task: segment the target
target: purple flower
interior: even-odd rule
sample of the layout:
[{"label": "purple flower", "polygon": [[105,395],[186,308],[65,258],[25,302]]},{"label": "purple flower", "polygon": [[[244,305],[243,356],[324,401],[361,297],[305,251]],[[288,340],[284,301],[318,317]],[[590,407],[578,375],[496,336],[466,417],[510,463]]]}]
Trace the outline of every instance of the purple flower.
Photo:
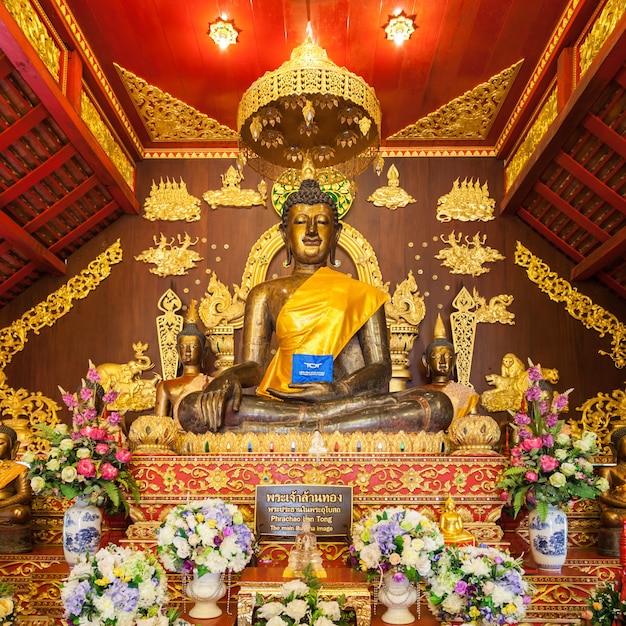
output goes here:
[{"label": "purple flower", "polygon": [[546,426],[549,428],[555,428],[558,422],[558,416],[554,414],[551,413],[546,416]]},{"label": "purple flower", "polygon": [[527,375],[528,373],[528,377],[531,382],[537,382],[541,380],[542,380],[542,375],[541,370],[539,366],[531,366],[528,370]]},{"label": "purple flower", "polygon": [[455,594],[456,593],[460,595],[465,595],[468,586],[467,582],[463,580],[459,580],[454,587]]},{"label": "purple flower", "polygon": [[90,589],[90,585],[89,581],[83,580],[75,587],[72,594],[66,600],[66,609],[70,615],[80,615],[87,595]]},{"label": "purple flower", "polygon": [[555,410],[559,411],[563,410],[566,406],[568,401],[568,396],[564,394],[559,394],[554,398],[553,402],[553,406]]},{"label": "purple flower", "polygon": [[541,391],[539,387],[535,386],[530,386],[526,391],[526,399],[530,402],[539,400],[541,396]]},{"label": "purple flower", "polygon": [[95,383],[101,381],[101,379],[97,369],[93,368],[89,368],[87,374],[87,379],[91,382]]},{"label": "purple flower", "polygon": [[80,390],[79,394],[82,400],[84,401],[88,401],[92,399],[93,395],[93,393],[91,389],[86,387],[82,387]]},{"label": "purple flower", "polygon": [[118,396],[119,395],[117,391],[113,390],[110,390],[105,393],[103,397],[103,402],[106,404],[114,403]]},{"label": "purple flower", "polygon": [[543,445],[548,448],[553,446],[554,442],[552,434],[543,434],[542,437]]}]

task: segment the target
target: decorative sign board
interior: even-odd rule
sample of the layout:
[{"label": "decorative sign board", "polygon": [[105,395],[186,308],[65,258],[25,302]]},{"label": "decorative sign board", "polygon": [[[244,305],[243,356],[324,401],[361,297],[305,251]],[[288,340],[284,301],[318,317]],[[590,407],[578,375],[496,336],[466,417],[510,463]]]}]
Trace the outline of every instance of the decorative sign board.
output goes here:
[{"label": "decorative sign board", "polygon": [[257,537],[271,537],[278,538],[295,536],[300,532],[305,515],[310,522],[311,530],[316,536],[329,540],[350,538],[352,523],[352,487],[346,486],[324,485],[260,485],[256,487],[255,504],[255,526]]}]

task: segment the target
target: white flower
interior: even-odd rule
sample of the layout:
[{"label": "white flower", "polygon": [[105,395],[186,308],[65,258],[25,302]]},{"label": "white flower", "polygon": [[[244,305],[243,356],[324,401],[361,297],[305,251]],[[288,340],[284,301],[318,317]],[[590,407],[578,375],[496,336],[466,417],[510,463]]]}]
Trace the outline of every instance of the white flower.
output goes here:
[{"label": "white flower", "polygon": [[452,593],[446,597],[442,603],[442,608],[447,612],[451,614],[457,614],[461,612],[464,606],[464,601],[460,594]]},{"label": "white flower", "polygon": [[307,613],[308,605],[307,601],[299,598],[296,598],[287,604],[285,608],[285,614],[293,619],[298,621],[302,619],[305,615]]},{"label": "white flower", "polygon": [[26,464],[30,466],[35,460],[36,458],[33,452],[27,451],[22,455],[22,461]]},{"label": "white flower", "polygon": [[569,462],[563,462],[560,467],[561,472],[566,476],[572,476],[577,470],[576,466],[573,463]]},{"label": "white flower", "polygon": [[59,449],[63,451],[68,451],[73,449],[74,447],[74,442],[71,438],[67,438],[60,441],[59,445]]},{"label": "white flower", "polygon": [[566,484],[567,480],[564,474],[560,472],[555,472],[554,474],[550,475],[549,480],[550,484],[558,488],[562,487]]},{"label": "white flower", "polygon": [[322,615],[314,621],[312,626],[335,626],[335,622],[323,615]]},{"label": "white flower", "polygon": [[85,447],[81,447],[76,450],[76,454],[79,459],[88,458],[91,456],[91,450]]},{"label": "white flower", "polygon": [[63,482],[70,483],[77,479],[77,469],[73,466],[67,466],[62,469],[61,474],[61,478]]},{"label": "white flower", "polygon": [[492,596],[494,603],[499,606],[503,606],[509,603],[512,603],[516,595],[513,592],[501,585],[495,585]]},{"label": "white flower", "polygon": [[306,596],[309,591],[308,585],[302,581],[298,579],[294,579],[282,585],[280,595],[285,598],[289,596],[293,592],[295,597],[301,597]]},{"label": "white flower", "polygon": [[341,609],[337,601],[318,601],[317,605],[324,615],[325,616],[332,620],[339,620],[341,616]]},{"label": "white flower", "polygon": [[479,558],[473,558],[463,563],[461,567],[462,571],[468,574],[472,574],[478,576],[487,576],[489,573],[489,566],[483,559]]},{"label": "white flower", "polygon": [[284,605],[282,603],[275,601],[269,602],[259,607],[257,614],[259,618],[266,619],[273,617],[282,613],[284,609]]},{"label": "white flower", "polygon": [[377,569],[380,562],[381,556],[381,552],[380,547],[376,544],[370,544],[364,546],[360,553],[360,558],[362,562],[363,562],[367,569]]},{"label": "white flower", "polygon": [[36,494],[41,493],[45,489],[46,485],[45,480],[39,476],[35,476],[30,480],[32,490]]},{"label": "white flower", "polygon": [[267,621],[267,626],[288,626],[289,623],[279,616],[274,616]]},{"label": "white flower", "polygon": [[58,471],[60,468],[60,463],[58,459],[54,458],[53,458],[46,462],[46,469],[47,469],[54,472]]}]

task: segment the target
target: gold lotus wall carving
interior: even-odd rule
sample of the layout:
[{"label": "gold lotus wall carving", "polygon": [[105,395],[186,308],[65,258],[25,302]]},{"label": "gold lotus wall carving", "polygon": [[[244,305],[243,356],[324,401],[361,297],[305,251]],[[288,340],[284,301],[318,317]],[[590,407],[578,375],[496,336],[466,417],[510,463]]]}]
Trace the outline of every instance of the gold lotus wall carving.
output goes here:
[{"label": "gold lotus wall carving", "polygon": [[157,308],[164,313],[156,318],[157,333],[158,337],[161,363],[163,378],[166,380],[175,378],[177,374],[179,361],[177,346],[177,336],[183,327],[183,316],[176,312],[182,310],[182,303],[180,299],[172,289],[168,289],[161,297],[157,303]]},{"label": "gold lotus wall carving", "polygon": [[226,172],[220,176],[223,184],[221,190],[209,190],[203,194],[203,198],[213,210],[219,206],[248,207],[256,205],[265,205],[267,198],[267,185],[265,181],[261,180],[257,187],[257,190],[249,189],[241,189],[240,183],[244,176],[234,167],[230,166]]},{"label": "gold lotus wall carving", "polygon": [[206,141],[237,140],[236,132],[181,101],[166,93],[118,65],[114,64],[127,91],[152,141],[174,141],[178,140],[197,141],[202,140]]},{"label": "gold lotus wall carving", "polygon": [[506,258],[496,250],[488,246],[484,246],[486,239],[486,234],[482,238],[478,232],[471,239],[466,235],[464,239],[465,243],[460,243],[463,238],[462,232],[457,235],[454,230],[448,237],[444,235],[439,236],[442,242],[448,244],[450,248],[442,248],[434,258],[442,260],[441,265],[449,268],[451,274],[464,274],[476,277],[489,272],[491,268],[483,267],[484,263],[492,263]]},{"label": "gold lotus wall carving", "polygon": [[405,206],[410,203],[414,203],[415,199],[402,188],[399,185],[399,172],[393,163],[388,170],[387,177],[389,183],[385,186],[378,188],[367,198],[368,202],[372,202],[376,206],[385,207],[392,210]]},{"label": "gold lotus wall carving", "polygon": [[486,181],[481,187],[479,178],[475,181],[465,179],[460,184],[458,178],[454,181],[451,191],[439,198],[436,217],[440,222],[448,222],[452,220],[467,221],[489,221],[495,219],[493,212],[495,207],[495,200],[489,197],[488,183]]},{"label": "gold lotus wall carving", "polygon": [[611,356],[616,367],[620,369],[626,365],[626,325],[619,321],[617,317],[602,307],[593,303],[589,297],[581,293],[567,281],[551,270],[549,266],[531,252],[517,240],[515,256],[515,263],[526,269],[528,278],[538,286],[553,301],[563,303],[568,314],[573,318],[581,322],[586,328],[596,330],[601,338],[607,335],[611,336],[611,353],[599,349],[599,354]]},{"label": "gold lotus wall carving", "polygon": [[192,222],[200,220],[201,216],[200,199],[190,194],[187,189],[186,184],[181,178],[179,183],[168,179],[164,182],[162,177],[158,186],[153,179],[150,194],[144,202],[144,218],[151,221],[163,220]]},{"label": "gold lotus wall carving", "polygon": [[[199,254],[189,248],[198,243],[199,237],[192,241],[189,235],[185,233],[184,237],[179,234],[176,238],[172,237],[169,241],[161,232],[159,239],[155,235],[153,238],[156,247],[147,249],[134,257],[135,260],[154,264],[155,267],[148,268],[150,272],[158,276],[163,277],[174,275],[186,275],[188,270],[196,267],[196,263],[202,260]],[[178,246],[174,245],[177,240]]]},{"label": "gold lotus wall carving", "polygon": [[37,305],[27,311],[10,325],[0,330],[0,409],[5,417],[10,418],[4,421],[16,429],[18,433],[25,434],[34,423],[41,423],[52,425],[58,423],[57,411],[61,409],[56,402],[39,392],[31,392],[25,389],[14,390],[8,386],[5,369],[15,355],[23,350],[28,340],[28,335],[31,331],[38,335],[43,328],[52,326],[72,309],[75,300],[84,298],[111,274],[111,266],[122,261],[122,248],[119,239],[79,273]]},{"label": "gold lotus wall carving", "polygon": [[481,84],[421,119],[387,138],[389,140],[438,139],[446,140],[457,139],[485,139],[505,98],[508,93],[523,62],[522,60]]}]

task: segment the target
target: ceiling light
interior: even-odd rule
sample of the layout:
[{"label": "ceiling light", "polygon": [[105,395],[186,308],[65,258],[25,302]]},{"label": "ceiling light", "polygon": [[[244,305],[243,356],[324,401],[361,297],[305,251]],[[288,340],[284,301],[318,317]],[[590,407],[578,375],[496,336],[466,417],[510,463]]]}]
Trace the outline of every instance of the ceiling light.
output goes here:
[{"label": "ceiling light", "polygon": [[209,24],[209,31],[206,32],[216,45],[218,45],[223,51],[232,44],[237,43],[237,38],[240,31],[234,24],[234,20],[227,20],[219,17],[217,20]]},{"label": "ceiling light", "polygon": [[414,15],[408,16],[403,11],[395,16],[389,16],[389,22],[383,27],[387,35],[387,39],[396,43],[396,45],[400,45],[404,42],[409,40],[416,27],[414,20],[416,16]]}]

